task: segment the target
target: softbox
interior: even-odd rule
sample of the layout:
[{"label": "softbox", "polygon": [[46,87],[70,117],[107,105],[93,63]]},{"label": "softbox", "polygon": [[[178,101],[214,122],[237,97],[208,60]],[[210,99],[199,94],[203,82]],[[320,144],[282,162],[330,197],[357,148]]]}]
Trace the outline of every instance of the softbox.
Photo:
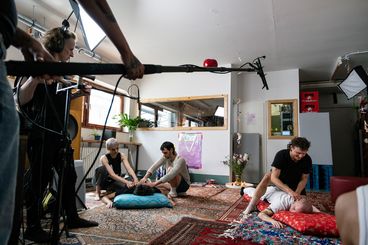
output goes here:
[{"label": "softbox", "polygon": [[358,66],[354,68],[353,68],[345,80],[341,82],[338,86],[343,92],[347,97],[349,99],[353,98],[356,95],[366,88],[368,83],[368,76],[363,67],[362,66]]}]

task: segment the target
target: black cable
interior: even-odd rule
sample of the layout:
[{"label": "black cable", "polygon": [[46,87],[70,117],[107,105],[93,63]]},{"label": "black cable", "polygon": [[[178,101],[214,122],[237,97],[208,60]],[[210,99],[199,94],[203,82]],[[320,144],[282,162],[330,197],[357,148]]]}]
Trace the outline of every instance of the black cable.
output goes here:
[{"label": "black cable", "polygon": [[[21,85],[22,87],[21,81],[23,77],[17,77],[15,82],[17,83],[16,90],[16,95],[18,107],[18,109],[22,116],[24,116],[30,123],[39,128],[50,132],[58,135],[62,135],[62,134],[58,132],[51,129],[47,128],[46,127],[39,124],[37,122],[30,118],[30,117],[23,109],[20,102],[20,91]],[[16,81],[19,79],[19,82]]]},{"label": "black cable", "polygon": [[96,161],[101,151],[103,143],[104,133],[105,135],[106,126],[111,110],[114,100],[117,90],[119,84],[121,80],[125,75],[124,73],[123,75],[121,75],[117,81],[116,85],[113,92],[111,102],[106,116],[103,128],[98,151],[91,165],[87,171],[76,189],[75,194],[77,194],[85,180],[88,175],[95,164]]}]

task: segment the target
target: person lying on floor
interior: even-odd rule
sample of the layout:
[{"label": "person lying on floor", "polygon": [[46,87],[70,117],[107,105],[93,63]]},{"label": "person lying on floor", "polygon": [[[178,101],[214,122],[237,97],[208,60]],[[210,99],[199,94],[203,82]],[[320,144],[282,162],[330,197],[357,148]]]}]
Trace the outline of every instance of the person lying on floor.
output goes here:
[{"label": "person lying on floor", "polygon": [[[168,195],[171,198],[185,195],[190,186],[190,178],[188,168],[185,159],[181,157],[176,153],[175,148],[173,143],[169,142],[165,142],[161,145],[160,149],[163,155],[163,156],[148,169],[146,175],[141,179],[139,183],[144,184],[151,187],[155,187],[161,184],[166,182],[170,184],[171,189]],[[158,180],[154,182],[147,182],[148,179],[161,165],[165,165],[167,172],[165,175]]]},{"label": "person lying on floor", "polygon": [[272,217],[276,212],[281,211],[289,211],[294,212],[305,213],[320,212],[316,207],[312,206],[312,204],[307,200],[305,196],[301,196],[299,199],[295,199],[290,195],[275,186],[268,186],[271,177],[271,173],[267,173],[258,185],[257,188],[248,187],[246,188],[242,187],[240,192],[241,196],[246,195],[250,196],[252,198],[245,211],[243,211],[241,221],[244,221],[252,211],[255,211],[257,202],[260,200],[268,201],[271,204],[269,206],[258,214],[258,217],[264,221],[271,223],[274,227],[278,228],[282,228],[284,227],[282,223],[273,219]]},{"label": "person lying on floor", "polygon": [[[127,187],[133,190],[138,183],[138,179],[130,164],[126,155],[119,152],[119,145],[118,141],[114,138],[109,138],[106,142],[106,146],[107,154],[103,155],[100,159],[102,166],[96,168],[94,177],[96,184],[96,188],[95,199],[100,201],[101,189],[108,189],[114,192],[122,188]],[[125,180],[121,175],[121,162],[123,165],[133,181]]]},{"label": "person lying on floor", "polygon": [[[129,188],[126,186],[120,188],[115,192],[111,193],[107,195],[103,196],[101,200],[105,203],[107,208],[112,208],[113,206],[113,199],[117,196],[123,194],[132,194],[141,196],[145,196],[152,195],[155,193],[161,193],[160,189],[155,187],[150,187],[146,185],[141,184],[137,184],[134,188]],[[174,206],[175,204],[171,198],[169,198],[169,200],[172,204]]]}]

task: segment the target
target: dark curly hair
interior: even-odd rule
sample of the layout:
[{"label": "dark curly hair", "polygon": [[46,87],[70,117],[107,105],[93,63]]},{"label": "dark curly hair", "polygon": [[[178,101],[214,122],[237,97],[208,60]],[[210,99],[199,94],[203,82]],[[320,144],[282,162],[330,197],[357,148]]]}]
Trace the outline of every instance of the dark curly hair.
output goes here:
[{"label": "dark curly hair", "polygon": [[291,141],[287,146],[287,147],[290,151],[291,147],[297,147],[304,151],[309,149],[309,148],[311,144],[306,138],[302,137],[296,137],[291,140]]}]

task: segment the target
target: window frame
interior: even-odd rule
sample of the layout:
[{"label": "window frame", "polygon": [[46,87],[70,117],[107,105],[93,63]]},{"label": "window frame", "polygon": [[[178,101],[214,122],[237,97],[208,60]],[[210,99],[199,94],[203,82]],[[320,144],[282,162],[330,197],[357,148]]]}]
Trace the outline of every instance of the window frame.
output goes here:
[{"label": "window frame", "polygon": [[[97,129],[103,129],[103,125],[93,124],[88,122],[89,117],[90,99],[90,94],[87,95],[83,97],[82,114],[82,121],[81,123],[84,128]],[[119,97],[121,102],[120,105],[120,113],[124,113],[124,98],[126,97],[119,93],[117,93],[114,95]],[[106,88],[99,88],[96,90],[100,91],[113,95],[113,90]],[[114,130],[118,132],[123,132],[122,128],[118,127],[106,126],[106,129],[110,130]],[[108,102],[111,103],[111,100]]]}]

